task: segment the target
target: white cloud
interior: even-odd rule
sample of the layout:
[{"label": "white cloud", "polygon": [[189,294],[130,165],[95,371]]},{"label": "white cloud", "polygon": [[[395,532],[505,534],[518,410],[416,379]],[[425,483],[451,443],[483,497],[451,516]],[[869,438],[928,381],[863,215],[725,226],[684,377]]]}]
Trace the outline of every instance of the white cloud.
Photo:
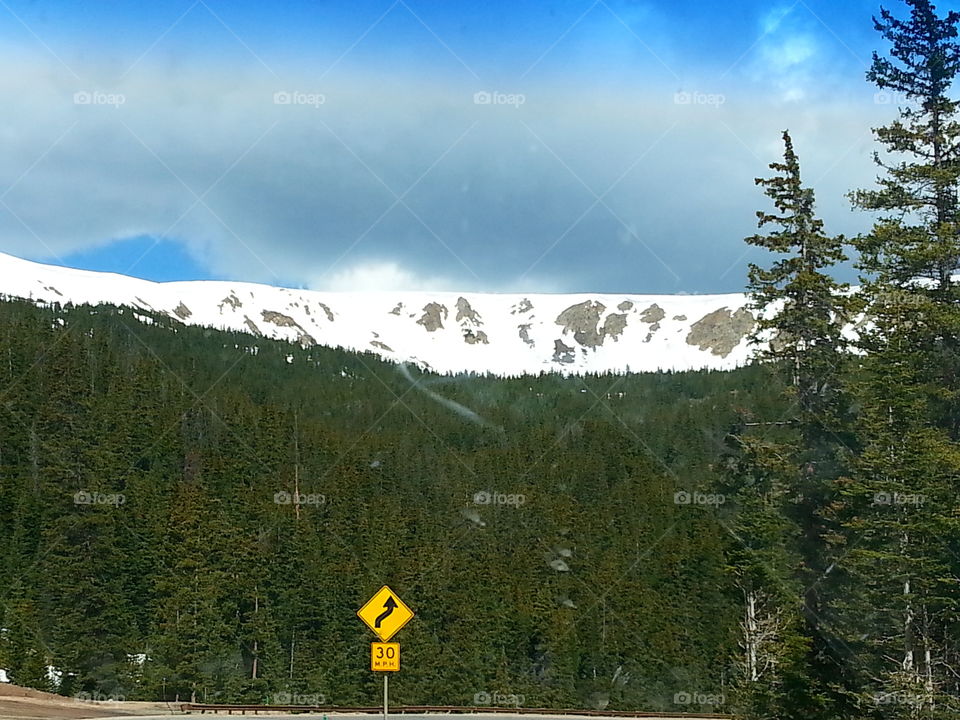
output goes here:
[{"label": "white cloud", "polygon": [[821,77],[821,64],[823,60],[817,40],[812,35],[800,33],[790,34],[784,32],[773,34],[765,38],[758,46],[756,59],[752,66],[753,77],[777,89],[782,102],[791,103],[807,99]]},{"label": "white cloud", "polygon": [[771,65],[774,71],[785,72],[805,63],[817,53],[817,41],[810,35],[794,35],[784,38],[775,44],[765,46],[763,54],[763,60]]},{"label": "white cloud", "polygon": [[310,289],[333,291],[441,291],[462,289],[455,281],[449,278],[421,276],[393,261],[370,261],[356,264],[327,276],[319,278],[310,284]]},{"label": "white cloud", "polygon": [[761,18],[760,23],[761,29],[764,34],[772,33],[779,29],[781,25],[791,13],[796,6],[796,2],[791,5],[782,5],[769,9]]},{"label": "white cloud", "polygon": [[[758,21],[758,37],[749,62],[744,65],[747,76],[765,86],[775,90],[779,100],[784,103],[796,103],[802,100],[811,100],[815,95],[818,99],[829,98],[836,90],[835,83],[840,66],[835,55],[838,48],[845,49],[822,26],[813,14],[801,4],[780,5],[760,14]],[[858,79],[844,76],[842,82]],[[842,72],[848,71],[845,65]]]},{"label": "white cloud", "polygon": [[316,277],[308,285],[309,289],[317,290],[351,292],[402,291],[424,291],[537,292],[541,293],[560,292],[564,290],[558,279],[550,279],[535,275],[521,278],[518,273],[490,282],[480,282],[475,278],[467,279],[416,272],[394,260],[364,260],[339,270]]}]

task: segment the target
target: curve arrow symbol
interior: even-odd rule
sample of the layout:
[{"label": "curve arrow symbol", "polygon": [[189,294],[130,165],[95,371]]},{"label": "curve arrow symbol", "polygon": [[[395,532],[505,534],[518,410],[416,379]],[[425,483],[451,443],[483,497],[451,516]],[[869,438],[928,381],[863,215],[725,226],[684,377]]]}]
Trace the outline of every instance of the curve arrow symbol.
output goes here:
[{"label": "curve arrow symbol", "polygon": [[392,614],[397,605],[396,601],[394,600],[393,596],[389,596],[384,604],[385,612],[381,613],[375,620],[374,627],[380,629],[382,621]]}]

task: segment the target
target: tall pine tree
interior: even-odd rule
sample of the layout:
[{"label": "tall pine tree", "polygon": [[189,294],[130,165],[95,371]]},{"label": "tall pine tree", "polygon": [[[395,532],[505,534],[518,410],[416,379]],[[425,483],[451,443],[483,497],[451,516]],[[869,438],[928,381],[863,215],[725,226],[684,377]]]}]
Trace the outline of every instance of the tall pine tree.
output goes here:
[{"label": "tall pine tree", "polygon": [[[838,435],[844,403],[838,389],[846,342],[841,331],[851,309],[845,286],[836,282],[828,270],[845,259],[842,238],[828,236],[814,210],[814,191],[802,185],[799,160],[788,132],[783,131],[784,159],[769,166],[778,174],[755,180],[774,203],[775,212],[757,211],[759,228],[769,231],[749,237],[746,242],[778,254],[769,267],[749,266],[749,288],[759,321],[753,335],[754,342],[770,341],[758,354],[784,381],[789,408],[784,417],[770,420],[769,426],[786,428],[776,437],[741,437],[743,427],[733,434],[733,449],[725,463],[727,482],[732,484],[737,510],[734,532],[749,551],[732,554],[737,577],[744,586],[745,617],[743,635],[748,679],[752,687],[751,712],[758,717],[816,716],[830,712],[826,689],[837,665],[821,617],[820,583],[826,571],[824,507],[828,503],[831,483],[838,472]],[[772,681],[762,679],[758,668],[760,651],[779,659]],[[764,651],[761,642],[780,647]],[[764,632],[764,626],[777,627],[776,632]],[[761,614],[764,603],[775,605]]]},{"label": "tall pine tree", "polygon": [[852,192],[854,206],[880,215],[870,232],[854,240],[862,276],[861,298],[867,313],[857,341],[863,357],[850,386],[858,410],[857,441],[862,449],[850,477],[843,481],[836,513],[843,523],[836,540],[845,547],[840,571],[847,582],[833,602],[851,652],[851,665],[861,678],[861,695],[876,715],[886,717],[952,717],[957,709],[957,645],[955,635],[960,568],[952,548],[956,544],[955,489],[960,478],[958,376],[960,365],[960,296],[955,276],[960,260],[957,193],[960,186],[960,126],[957,121],[958,104],[948,94],[960,67],[957,25],[960,14],[951,11],[941,18],[928,0],[908,0],[910,18],[902,21],[884,8],[874,27],[891,46],[888,58],[875,53],[866,78],[883,90],[900,94],[903,104],[894,121],[874,130],[887,155],[874,157],[883,172],[875,189]]}]

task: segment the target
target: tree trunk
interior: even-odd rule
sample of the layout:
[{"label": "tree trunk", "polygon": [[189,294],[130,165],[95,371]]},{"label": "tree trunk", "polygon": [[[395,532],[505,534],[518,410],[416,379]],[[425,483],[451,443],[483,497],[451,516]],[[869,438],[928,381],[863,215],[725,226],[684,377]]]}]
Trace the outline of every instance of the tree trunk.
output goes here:
[{"label": "tree trunk", "polygon": [[756,599],[756,592],[752,590],[747,592],[746,603],[745,632],[745,644],[747,671],[750,682],[755,682],[759,680],[758,657],[758,643],[759,631],[757,618]]}]

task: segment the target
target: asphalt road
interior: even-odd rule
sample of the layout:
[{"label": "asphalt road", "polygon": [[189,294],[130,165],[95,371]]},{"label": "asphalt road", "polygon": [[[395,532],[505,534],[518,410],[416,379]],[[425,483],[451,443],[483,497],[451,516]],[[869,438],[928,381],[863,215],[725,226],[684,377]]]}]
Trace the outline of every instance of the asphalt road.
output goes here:
[{"label": "asphalt road", "polygon": [[[515,715],[503,713],[489,714],[480,713],[472,714],[443,714],[390,714],[390,720],[438,720],[442,718],[449,720],[576,720],[580,716],[562,715]],[[271,714],[261,713],[242,716],[237,711],[232,715],[193,712],[190,716],[199,720],[203,718],[237,718],[241,717],[258,718],[262,720],[319,720],[323,718],[323,713],[297,714]],[[378,720],[383,716],[368,713],[358,714],[339,714],[327,713],[329,720]],[[160,715],[144,716],[136,716],[135,720],[169,720],[170,715]],[[116,718],[116,720],[132,720],[130,715]],[[604,720],[599,717],[589,717],[589,720]],[[696,716],[689,716],[684,720],[695,720]],[[618,716],[615,720],[630,720]],[[654,718],[645,718],[642,720],[657,720]],[[109,717],[101,720],[114,720]],[[676,720],[674,717],[665,720]]]}]

